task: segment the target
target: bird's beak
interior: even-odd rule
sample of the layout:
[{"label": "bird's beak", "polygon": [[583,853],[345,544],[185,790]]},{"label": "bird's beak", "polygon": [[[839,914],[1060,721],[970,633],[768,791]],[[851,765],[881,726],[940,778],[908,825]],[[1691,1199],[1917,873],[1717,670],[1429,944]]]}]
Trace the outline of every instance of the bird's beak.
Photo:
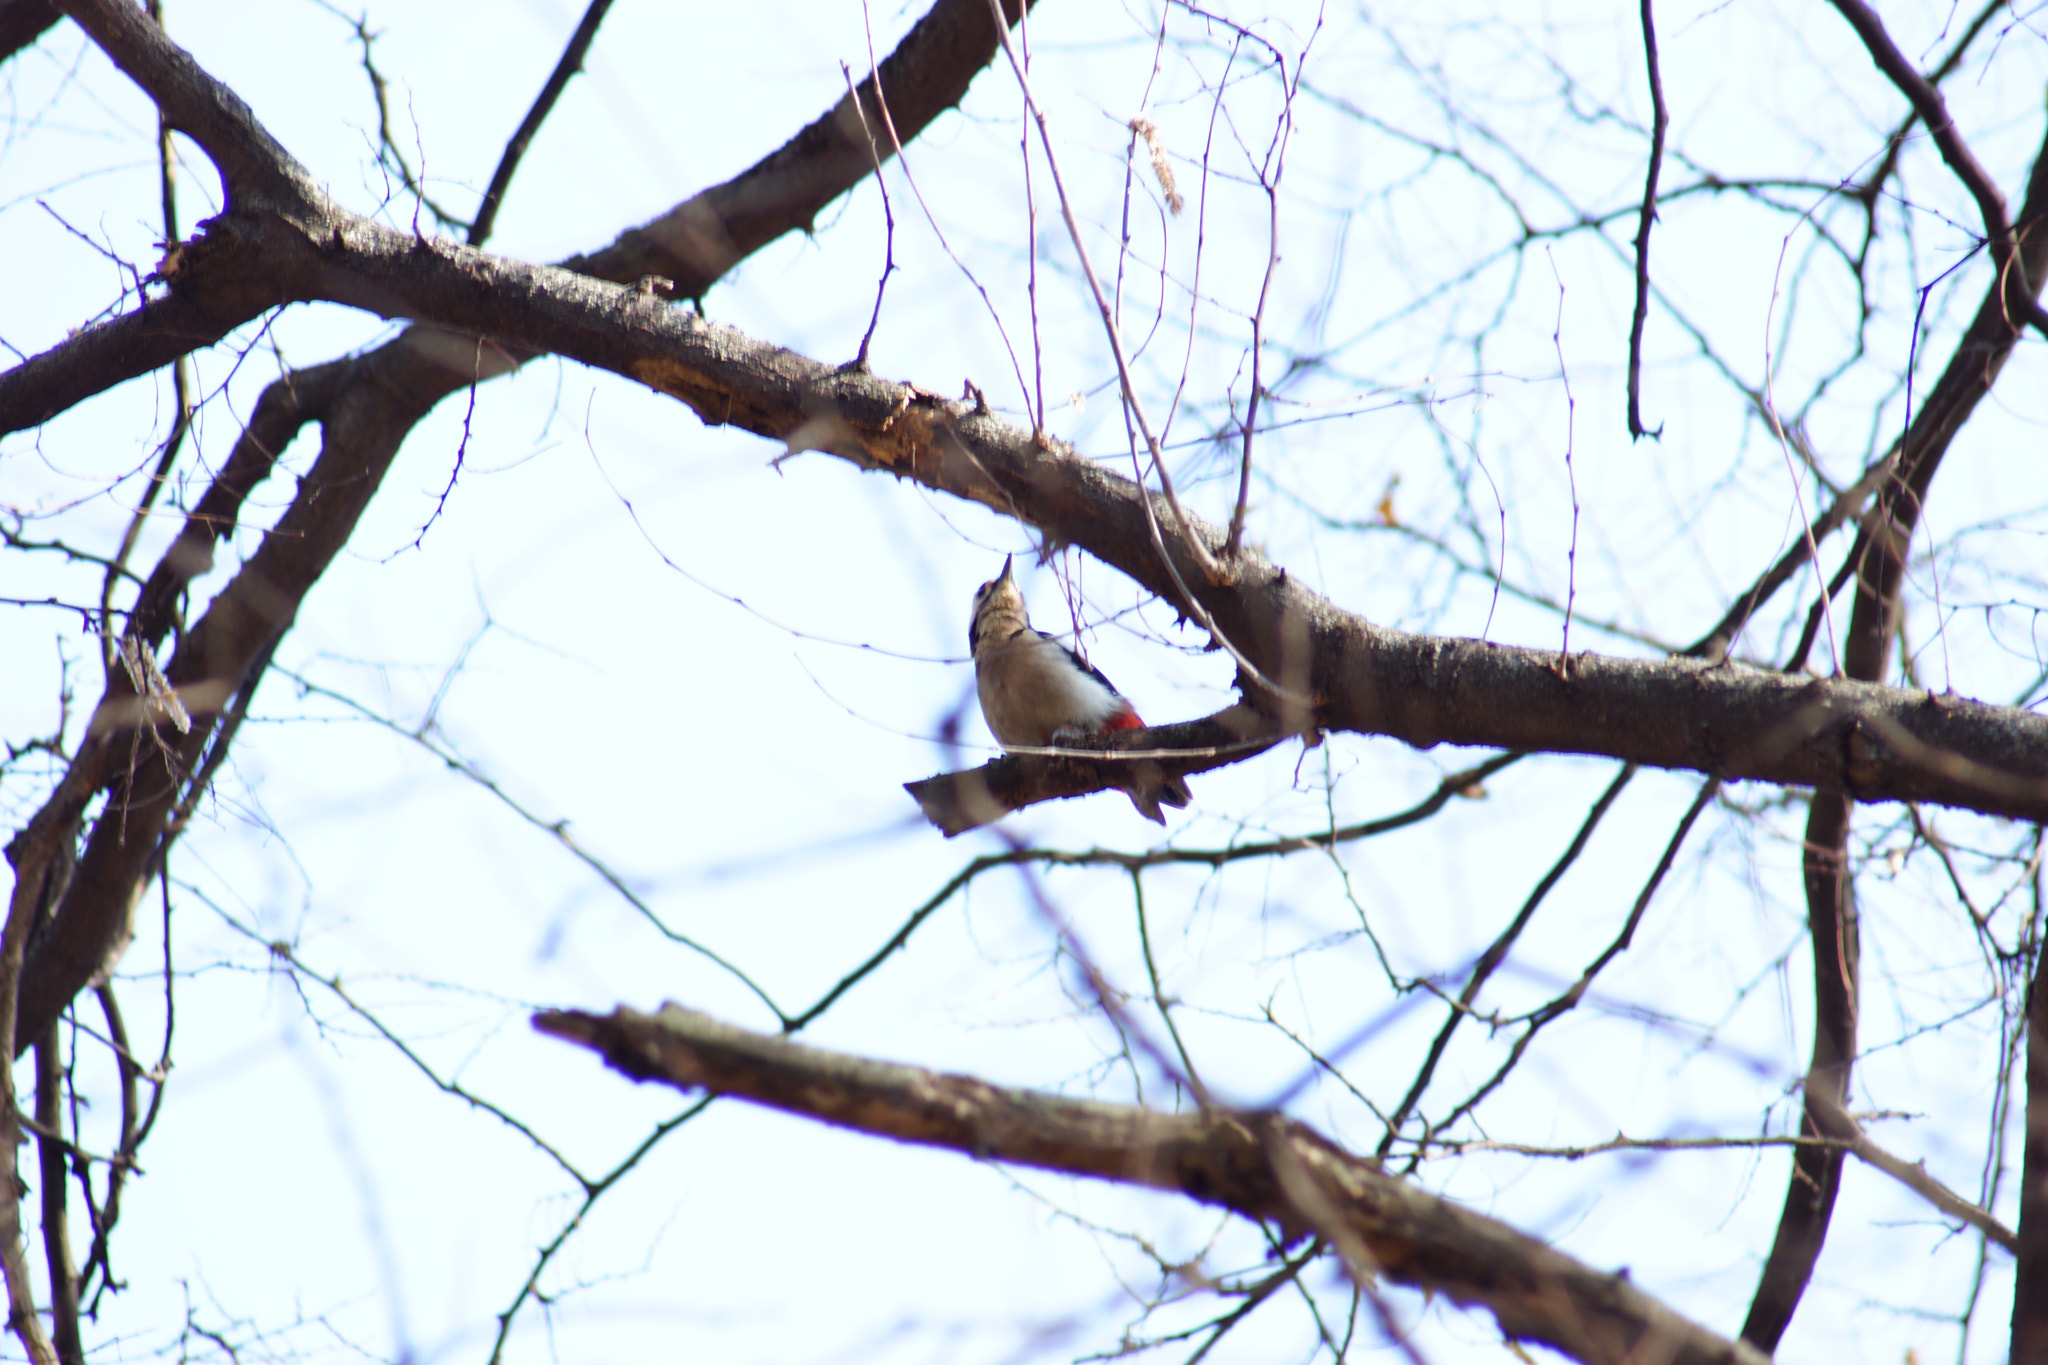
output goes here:
[{"label": "bird's beak", "polygon": [[1012,581],[1012,556],[1006,556],[1004,569],[997,582]]}]

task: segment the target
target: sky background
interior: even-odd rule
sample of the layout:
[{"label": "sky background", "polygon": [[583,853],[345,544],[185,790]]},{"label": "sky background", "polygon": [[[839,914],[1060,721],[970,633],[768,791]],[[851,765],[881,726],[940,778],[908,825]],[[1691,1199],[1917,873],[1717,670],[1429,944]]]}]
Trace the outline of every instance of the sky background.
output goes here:
[{"label": "sky background", "polygon": [[[597,1173],[687,1104],[529,1031],[531,1009],[681,1003],[754,1028],[774,1021],[745,983],[652,925],[545,828],[559,821],[674,931],[709,946],[794,1014],[875,949],[970,857],[1007,846],[1204,847],[1400,811],[1480,755],[1344,734],[1195,778],[1196,804],[1159,832],[1113,793],[1034,809],[950,844],[920,822],[900,783],[989,757],[964,644],[973,587],[1035,546],[1015,523],[815,453],[793,459],[617,378],[547,358],[440,407],[415,430],[354,539],[302,609],[217,790],[173,857],[174,1074],[114,1244],[119,1279],[90,1340],[111,1360],[174,1352],[188,1321],[257,1358],[481,1360],[537,1252],[576,1211],[574,1181],[504,1122],[439,1093],[347,1000]],[[1287,157],[1265,362],[1280,426],[1262,437],[1250,537],[1339,605],[1396,628],[1557,648],[1560,616],[1468,571],[1491,560],[1536,598],[1575,595],[1571,647],[1649,657],[1699,636],[1798,529],[1793,477],[1729,379],[1795,396],[1831,477],[1851,479],[1901,421],[1914,292],[1964,256],[1972,211],[1923,146],[1878,241],[1864,350],[1819,193],[1772,189],[1784,207],[1702,192],[1665,206],[1652,261],[1670,263],[1646,342],[1645,417],[1665,438],[1631,446],[1620,418],[1646,97],[1634,7],[1453,8],[1429,15],[1261,6],[1257,31],[1305,68]],[[1256,1233],[1179,1200],[973,1164],[722,1102],[665,1140],[589,1217],[517,1319],[508,1359],[1069,1361],[1208,1318],[1218,1301],[1168,1287],[1133,1235],[1210,1275],[1260,1265]],[[1287,1092],[1317,1047],[1355,1038],[1345,1077],[1381,1106],[1400,1096],[1441,1010],[1397,1003],[1386,973],[1456,978],[1566,845],[1615,765],[1544,758],[1415,828],[1325,857],[1147,874],[1145,904],[1175,1016],[1211,1087],[1245,1105]],[[1114,272],[1133,115],[1158,123],[1191,205],[1175,219],[1138,166],[1123,287],[1144,399],[1157,418],[1188,379],[1168,442],[1189,501],[1220,522],[1235,490],[1235,449],[1207,440],[1248,392],[1248,320],[1268,259],[1266,200],[1249,179],[1281,107],[1258,51],[1177,12],[1155,77],[1156,10],[1047,1],[1032,21],[1034,76],[1097,268]],[[1485,1136],[1528,1144],[1783,1131],[1811,1039],[1796,807],[1741,787],[1703,821],[1630,952],[1485,1111]],[[823,110],[909,27],[917,8],[620,5],[518,174],[490,249],[537,262],[591,248],[755,162]],[[1118,1050],[1024,885],[983,879],[809,1031],[819,1045],[1071,1093],[1175,1106],[1170,1078]],[[877,372],[1023,414],[1033,352],[1016,82],[999,62],[887,172],[896,264],[870,358]],[[68,24],[0,71],[0,251],[12,261],[0,341],[33,354],[108,306],[161,237],[148,103]],[[1735,1332],[1784,1194],[1785,1156],[1740,1151],[1544,1162],[1496,1154],[1425,1163],[1417,1178]],[[1904,108],[1833,13],[1816,4],[1702,4],[1660,11],[1675,187],[1714,171],[1831,184],[1868,168]],[[2000,1044],[1975,941],[1925,854],[1864,885],[1869,960],[1857,1107],[1913,1114],[1878,1133],[1974,1193]],[[1929,527],[1951,556],[1914,593],[1919,679],[1993,701],[2025,700],[2042,668],[2036,614],[2048,381],[2029,342],[1943,471]],[[1781,1360],[2001,1359],[2011,1263],[1993,1253],[1976,1337],[1958,1341],[1978,1249],[1872,1170],[1851,1167],[1827,1251]],[[426,2],[367,11],[402,148],[449,204],[471,205],[579,12],[531,0],[493,10]],[[413,208],[376,164],[375,116],[349,10],[172,4],[169,28],[345,206],[409,225]],[[169,378],[152,375],[0,446],[0,499],[37,538],[114,547],[168,418]],[[827,362],[851,358],[869,318],[886,239],[872,182],[742,265],[705,300],[710,317]],[[1082,634],[1089,656],[1156,722],[1202,716],[1231,700],[1229,662],[1109,569],[1070,553],[1024,574],[1037,625]],[[1642,773],[1487,997],[1508,1012],[1555,994],[1613,935],[1699,778]],[[1052,432],[1128,471],[1108,354],[1036,159],[1042,380]],[[298,306],[196,358],[207,402],[176,495],[193,499],[278,365],[310,366],[393,334],[378,318]],[[2017,10],[1947,90],[1975,149],[2016,200],[2048,73],[2039,15]],[[0,727],[12,743],[54,731],[67,678],[72,743],[98,689],[96,647],[63,612],[0,606]],[[1042,890],[1111,980],[1149,995],[1127,879],[1051,870]],[[1503,1359],[1491,1319],[1389,1290],[1429,1361]],[[144,1055],[161,1046],[165,923],[148,897],[120,987]],[[1310,1359],[1317,1326],[1300,1297],[1261,1310],[1211,1360]],[[1928,293],[1922,385],[1984,285],[1980,259]],[[1325,1083],[1290,1106],[1339,1141],[1369,1149],[1380,1129],[1349,1091]],[[8,596],[96,599],[94,567],[14,554]],[[1490,1074],[1508,1041],[1472,1028],[1447,1057],[1434,1112]],[[317,452],[311,431],[288,451],[233,545],[247,554]],[[1946,51],[1946,9],[1886,16],[1917,61]],[[1763,660],[1784,655],[1808,600],[1785,604],[1743,646]],[[212,209],[215,178],[184,145],[186,229]],[[113,1101],[104,1052],[84,1047],[89,1134]],[[1941,817],[1959,842],[2011,840],[1987,821]],[[1605,234],[1550,235],[1587,210],[1620,214]],[[25,781],[0,790],[12,826],[41,800]],[[1326,1265],[1307,1277],[1325,1310],[1347,1296]],[[135,556],[149,565],[177,527],[161,516]]]}]

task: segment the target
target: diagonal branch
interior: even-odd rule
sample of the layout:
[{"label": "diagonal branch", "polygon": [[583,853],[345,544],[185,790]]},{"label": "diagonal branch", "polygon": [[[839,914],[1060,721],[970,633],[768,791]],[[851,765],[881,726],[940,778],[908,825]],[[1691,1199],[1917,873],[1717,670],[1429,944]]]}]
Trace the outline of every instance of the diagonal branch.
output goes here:
[{"label": "diagonal branch", "polygon": [[230,213],[264,210],[292,215],[316,212],[329,201],[308,172],[268,132],[240,97],[205,71],[188,52],[171,41],[140,7],[126,0],[63,0],[63,9],[128,77],[150,95],[165,122],[196,141],[222,176],[224,198]]},{"label": "diagonal branch", "polygon": [[1508,1337],[1545,1343],[1583,1362],[1661,1361],[1674,1365],[1761,1365],[1763,1356],[1688,1321],[1617,1274],[1604,1274],[1504,1224],[1430,1195],[1283,1116],[1214,1108],[1178,1115],[992,1085],[979,1079],[832,1053],[732,1027],[671,1004],[652,1017],[622,1007],[608,1016],[556,1011],[535,1016],[537,1029],[598,1051],[612,1067],[633,1078],[726,1095],[856,1131],[993,1160],[1175,1192],[1278,1228],[1289,1241],[1313,1231],[1354,1243],[1386,1278],[1490,1310]]},{"label": "diagonal branch", "polygon": [[2048,337],[2048,319],[2030,282],[2040,271],[2014,271],[2017,243],[2001,192],[1960,135],[1938,87],[1921,74],[1892,41],[1879,16],[1862,0],[1831,0],[1866,46],[1875,64],[1910,101],[1948,164],[1978,205],[2001,289],[2015,317],[2026,320]]},{"label": "diagonal branch", "polygon": [[2023,1156],[2011,1338],[2011,1361],[2028,1365],[2048,1360],[2048,948],[2036,945],[2034,968],[2026,991],[2025,1034],[2025,1083]]},{"label": "diagonal branch", "polygon": [[[830,453],[1008,513],[1088,550],[1162,596],[1175,590],[1153,548],[1160,533],[1190,590],[1262,671],[1318,705],[1290,730],[1339,729],[1394,736],[1423,748],[1442,743],[1602,755],[1643,764],[1844,792],[1858,800],[1913,799],[2032,819],[2048,818],[2048,716],[1861,682],[1796,678],[1730,664],[1578,656],[1566,672],[1545,652],[1402,634],[1341,610],[1253,550],[1243,551],[1228,585],[1199,580],[1194,556],[1163,507],[1148,508],[1131,481],[1001,420],[898,383],[828,365],[653,302],[638,292],[445,244],[423,250],[411,236],[367,224],[339,244],[296,243],[278,226],[278,255],[295,248],[312,259],[307,277],[351,302],[373,300],[523,349],[552,351],[640,381],[686,402],[704,419],[781,440],[825,429]],[[241,601],[250,621],[223,629],[276,632],[326,562],[284,536],[272,536],[250,561],[259,578],[232,583],[219,602]],[[289,509],[279,526],[313,535],[330,558],[375,484],[333,478],[314,507]],[[219,703],[241,679],[187,644],[169,670],[178,686],[203,688],[196,711]],[[1188,537],[1221,543],[1221,530],[1189,514]],[[14,392],[12,374],[0,376],[0,411]]]},{"label": "diagonal branch", "polygon": [[36,42],[64,16],[55,0],[0,0],[0,61],[5,61]]},{"label": "diagonal branch", "polygon": [[1641,17],[1649,91],[1653,110],[1652,137],[1635,246],[1636,295],[1631,325],[1627,382],[1627,424],[1632,440],[1648,435],[1654,440],[1661,440],[1662,424],[1653,432],[1642,424],[1640,404],[1642,341],[1647,319],[1650,288],[1649,255],[1652,227],[1656,217],[1657,192],[1668,124],[1654,21],[1653,0],[1641,0]]},{"label": "diagonal branch", "polygon": [[[212,734],[222,696],[255,686],[253,674],[358,523],[411,428],[448,394],[515,368],[521,359],[500,346],[433,327],[415,327],[380,349],[284,377],[267,390],[229,461],[195,508],[130,612],[129,632],[160,644],[187,584],[211,568],[215,544],[233,532],[243,502],[304,424],[320,423],[324,446],[275,528],[184,637],[168,671],[190,700],[205,696],[194,731],[177,753],[149,746],[145,768],[129,771],[132,731],[115,722],[136,710],[118,670],[98,710],[109,722],[92,730],[57,789],[8,848],[24,874],[38,878],[76,845],[84,813],[100,791],[111,790],[68,894],[23,972],[22,1016],[42,1022],[16,1035],[28,1040],[61,1011],[118,943],[184,781]],[[289,251],[352,255],[346,239],[356,220],[327,205],[321,233],[267,214],[225,215],[212,223],[220,248],[208,236],[174,248],[166,267],[171,294],[0,375],[0,428],[26,428],[94,393],[217,338],[279,297],[270,257],[238,249],[246,233],[298,241]],[[672,278],[677,295],[699,297],[735,261],[787,232],[808,228],[816,212],[871,173],[872,161],[844,100],[755,166],[571,265],[623,283],[655,272]],[[900,137],[913,138],[956,103],[997,50],[985,0],[940,0],[879,66]],[[158,29],[112,14],[115,37],[141,50],[128,69],[172,80],[207,79]],[[440,259],[445,244],[400,243],[380,230],[366,239],[394,261]],[[247,113],[231,93],[216,87],[211,98]],[[876,99],[873,77],[858,87],[863,102]],[[214,258],[235,255],[234,269],[213,269]]]},{"label": "diagonal branch", "polygon": [[1822,1135],[1843,1145],[1847,1151],[1915,1192],[1944,1215],[1975,1228],[2010,1254],[2019,1252],[2017,1236],[1982,1207],[1962,1198],[1928,1173],[1923,1162],[1908,1163],[1876,1143],[1853,1117],[1839,1105],[1821,1098],[1811,1105]]},{"label": "diagonal branch", "polygon": [[[2048,141],[2035,157],[2016,232],[2005,226],[2007,252],[1992,244],[2000,269],[1933,390],[1900,439],[1896,463],[1849,554],[1857,579],[1842,665],[1849,678],[1873,681],[1884,677],[1902,611],[1907,553],[1935,474],[1962,427],[2000,373],[2020,337],[2013,304],[2016,290],[2038,314],[2031,281],[2048,276]],[[1806,1080],[1801,1132],[1819,1135],[1825,1113],[1846,1103],[1856,1049],[1859,965],[1859,928],[1850,856],[1851,804],[1841,791],[1816,791],[1803,840],[1803,866],[1815,979],[1815,1018],[1812,1062]],[[1827,1234],[1844,1161],[1841,1148],[1797,1149],[1779,1226],[1741,1335],[1765,1351],[1774,1350],[1808,1284]],[[1916,89],[1936,102],[1914,101],[1956,166],[1967,155],[1938,97],[1896,51],[1874,16],[1856,0],[1836,0],[1887,73],[1912,95]],[[2005,225],[2002,200],[1979,168],[1988,220],[1990,226]]]},{"label": "diagonal branch", "polygon": [[579,71],[614,0],[592,0],[545,84],[505,148],[465,238],[471,246],[481,246],[494,230],[496,219],[511,182],[530,145],[572,79]]}]

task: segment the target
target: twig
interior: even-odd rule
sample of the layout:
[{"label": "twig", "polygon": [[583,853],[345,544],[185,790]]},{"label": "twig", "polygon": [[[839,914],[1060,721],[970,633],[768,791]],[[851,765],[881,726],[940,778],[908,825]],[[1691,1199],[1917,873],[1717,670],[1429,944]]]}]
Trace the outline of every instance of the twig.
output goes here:
[{"label": "twig", "polygon": [[2001,191],[1961,137],[1939,91],[1894,45],[1879,16],[1861,0],[1831,0],[1861,39],[1876,65],[1912,103],[1947,163],[1977,204],[1998,276],[1996,287],[2002,290],[2008,325],[2018,331],[2024,320],[2048,336],[2048,313],[2034,296],[2034,288],[2018,255],[2018,245]]},{"label": "twig", "polygon": [[506,146],[467,233],[470,246],[481,246],[494,229],[495,220],[511,181],[531,143],[573,77],[581,71],[584,60],[613,0],[592,0],[550,76]]},{"label": "twig", "polygon": [[553,837],[564,849],[602,879],[663,937],[695,952],[732,975],[784,1023],[789,1020],[770,995],[739,968],[705,944],[675,930],[605,862],[581,846],[570,833],[567,819],[547,820],[525,806],[460,753],[431,739],[423,730],[411,730],[341,692],[323,686],[289,669],[278,669],[279,674],[289,679],[306,694],[322,696],[343,706],[364,720],[418,745],[455,773],[476,784],[527,824]]},{"label": "twig", "polygon": [[509,1305],[498,1314],[498,1328],[487,1365],[501,1365],[514,1319],[529,1299],[543,1298],[538,1287],[539,1278],[574,1233],[580,1228],[597,1201],[637,1166],[649,1152],[671,1133],[710,1107],[713,1097],[706,1096],[658,1125],[623,1159],[602,1177],[585,1183],[584,1196],[579,1206],[538,1254],[535,1263]]},{"label": "twig", "polygon": [[1129,873],[1141,948],[1156,1007],[1178,1054],[1183,1072],[1195,1094],[1205,1102],[1207,1093],[1172,1015],[1172,1002],[1164,991],[1151,943],[1144,897],[1142,873],[1134,869]]},{"label": "twig", "polygon": [[1559,375],[1567,405],[1567,438],[1563,457],[1572,511],[1570,538],[1567,553],[1567,588],[1564,608],[1558,668],[1561,676],[1569,676],[1569,634],[1576,594],[1576,555],[1581,511],[1576,486],[1576,476],[1573,461],[1575,437],[1575,399],[1572,393],[1561,339],[1566,289],[1552,254],[1547,246],[1546,253],[1558,286],[1558,303],[1552,338],[1554,349],[1559,362]]},{"label": "twig", "polygon": [[[115,666],[115,631],[112,625],[112,599],[117,580],[125,574],[127,564],[191,428],[195,386],[191,356],[183,354],[170,366],[175,410],[155,468],[145,486],[113,559],[109,562],[101,593],[99,630],[105,670],[111,682]],[[157,150],[163,242],[176,244],[182,239],[176,192],[176,160],[170,123],[158,112]],[[164,21],[161,0],[150,0],[149,13],[160,27]]]},{"label": "twig", "polygon": [[[1069,236],[1101,317],[1109,340],[1130,419],[1135,421],[1151,457],[1152,467],[1160,476],[1161,490],[1177,520],[1182,542],[1211,585],[1225,584],[1234,578],[1215,561],[1178,499],[1158,440],[1151,428],[1132,378],[1113,310],[1103,292],[1076,222],[1044,114],[1031,91],[1028,75],[1008,35],[998,23],[999,37],[1037,126]],[[1229,640],[1187,586],[1166,548],[1133,450],[1134,469],[1153,547],[1181,595],[1181,604],[1250,677],[1278,697],[1302,705],[1311,700],[1273,682]],[[989,0],[993,12],[1000,16],[998,0]]]},{"label": "twig", "polygon": [[1711,778],[1703,784],[1667,842],[1663,852],[1638,895],[1618,934],[1565,992],[1530,1013],[1509,1054],[1492,1076],[1433,1127],[1433,1131],[1447,1128],[1472,1111],[1506,1080],[1539,1033],[1552,1022],[1578,1006],[1596,977],[1618,955],[1628,949],[1644,915],[1700,814],[1720,791],[1720,781]]},{"label": "twig", "polygon": [[[880,149],[851,76],[850,66],[842,61],[841,67],[847,89],[849,103],[858,117],[862,132],[868,146],[885,217],[885,261],[877,286],[877,291],[871,318],[861,340],[853,367],[867,369],[870,344],[877,328],[889,278],[897,269],[893,254],[895,224],[892,205],[884,176]],[[870,31],[869,37],[870,77],[879,100],[882,94],[879,73],[876,67]],[[863,0],[864,22],[866,17],[866,4]]]},{"label": "twig", "polygon": [[1389,1117],[1376,1153],[1383,1158],[1390,1152],[1401,1131],[1429,1084],[1457,1026],[1469,1014],[1476,995],[1505,958],[1551,890],[1577,860],[1617,798],[1639,770],[1632,764],[1624,764],[1590,809],[1570,844],[1530,893],[1516,915],[1480,956],[1403,1100]]},{"label": "twig", "polygon": [[1818,540],[1831,535],[1852,518],[1859,516],[1866,502],[1891,478],[1897,462],[1897,446],[1866,468],[1856,483],[1839,493],[1821,517],[1810,523],[1808,535],[1800,538],[1736,600],[1721,620],[1705,635],[1681,652],[1682,657],[1702,657],[1717,661],[1726,656],[1750,619],[1805,563]]},{"label": "twig", "polygon": [[[1294,124],[1293,107],[1305,64],[1308,43],[1297,60],[1294,78],[1289,82],[1285,58],[1268,43],[1278,67],[1283,96],[1273,144],[1268,145],[1268,164],[1258,167],[1258,182],[1268,201],[1268,255],[1256,305],[1251,318],[1251,373],[1246,415],[1243,424],[1238,494],[1227,532],[1223,554],[1226,559],[1235,559],[1240,548],[1247,514],[1251,483],[1253,447],[1262,388],[1262,363],[1266,309],[1271,286],[1280,261],[1278,195]],[[1318,13],[1317,30],[1321,28],[1321,17]]]},{"label": "twig", "polygon": [[1820,595],[1818,609],[1826,627],[1833,669],[1838,675],[1842,669],[1842,653],[1838,643],[1829,603],[1830,595],[1822,575],[1813,520],[1808,514],[1798,472],[1794,464],[1786,433],[1775,404],[1771,330],[1780,292],[1780,280],[1792,236],[1789,231],[1781,243],[1764,325],[1764,360],[1763,389],[1765,401],[1765,418],[1781,449],[1805,544],[1806,560],[1811,566]]},{"label": "twig", "polygon": [[1657,191],[1668,124],[1668,115],[1663,91],[1653,12],[1653,0],[1641,0],[1640,8],[1648,82],[1653,111],[1651,145],[1643,200],[1635,244],[1636,291],[1629,346],[1627,422],[1632,441],[1646,436],[1661,441],[1663,424],[1653,431],[1644,428],[1640,413],[1640,389],[1643,335],[1646,324],[1650,293],[1649,254],[1652,226],[1656,218]]},{"label": "twig", "polygon": [[1817,1118],[1820,1131],[1826,1136],[1844,1144],[1851,1153],[1911,1189],[1945,1215],[1978,1229],[2008,1252],[2019,1252],[2017,1236],[1987,1211],[1957,1195],[1927,1173],[1924,1163],[1908,1163],[1876,1144],[1853,1117],[1830,1096],[1810,1092],[1807,1110]]}]

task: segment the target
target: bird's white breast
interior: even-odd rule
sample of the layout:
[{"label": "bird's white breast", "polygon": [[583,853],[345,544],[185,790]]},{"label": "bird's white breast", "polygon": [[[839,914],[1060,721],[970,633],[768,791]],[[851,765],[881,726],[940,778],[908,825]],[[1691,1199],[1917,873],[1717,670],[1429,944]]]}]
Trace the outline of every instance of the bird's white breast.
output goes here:
[{"label": "bird's white breast", "polygon": [[1006,640],[986,642],[976,656],[978,695],[985,720],[996,739],[1007,745],[1042,747],[1051,743],[1056,732],[1064,729],[1084,734],[1100,730],[1129,705],[1112,690],[1074,664],[1061,645],[1027,630]]}]

